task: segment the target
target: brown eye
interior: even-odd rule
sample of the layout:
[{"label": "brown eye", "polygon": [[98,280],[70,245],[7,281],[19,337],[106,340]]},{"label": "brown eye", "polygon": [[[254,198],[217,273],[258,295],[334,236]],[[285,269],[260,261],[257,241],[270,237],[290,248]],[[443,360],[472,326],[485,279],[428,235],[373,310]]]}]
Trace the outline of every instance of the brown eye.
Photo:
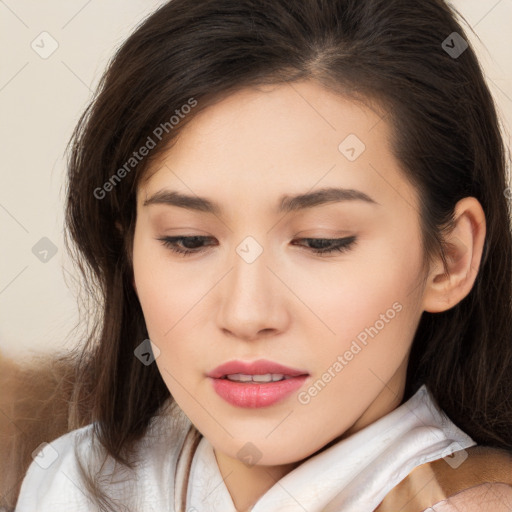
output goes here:
[{"label": "brown eye", "polygon": [[[162,242],[164,246],[168,248],[172,251],[181,254],[185,256],[202,252],[206,250],[204,244],[205,240],[211,239],[211,237],[201,236],[177,236],[173,237],[169,237],[157,238]],[[178,245],[182,243],[182,246]]]},{"label": "brown eye", "polygon": [[[204,252],[206,249],[204,242],[212,239],[212,237],[200,236],[177,236],[173,237],[169,237],[157,238],[162,242],[164,246],[176,253],[182,254],[183,256]],[[302,238],[297,240],[306,242],[309,248],[313,253],[323,255],[335,253],[342,253],[348,251],[355,243],[357,237],[354,236],[337,239],[315,238]]]},{"label": "brown eye", "polygon": [[345,237],[346,238],[336,239],[312,238],[302,238],[298,240],[307,242],[314,253],[319,254],[330,254],[336,252],[342,253],[347,251],[355,244],[356,238],[355,236]]}]

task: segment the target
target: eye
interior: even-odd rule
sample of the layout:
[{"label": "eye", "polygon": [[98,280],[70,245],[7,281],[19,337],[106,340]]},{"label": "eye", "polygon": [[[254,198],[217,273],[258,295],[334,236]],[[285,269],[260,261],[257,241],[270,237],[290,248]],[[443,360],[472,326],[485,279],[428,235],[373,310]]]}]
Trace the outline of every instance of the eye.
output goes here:
[{"label": "eye", "polygon": [[[200,236],[176,236],[174,237],[168,237],[158,238],[163,244],[167,248],[174,252],[185,256],[200,253],[205,251],[207,246],[203,245],[205,241],[212,240],[214,237]],[[336,252],[341,253],[348,251],[356,242],[356,236],[352,236],[339,239],[311,238],[306,238],[296,239],[299,241],[304,241],[311,246],[309,248],[313,253],[322,255],[329,254]]]},{"label": "eye", "polygon": [[297,239],[300,241],[305,241],[313,247],[309,247],[314,253],[322,255],[330,254],[336,252],[342,253],[348,251],[355,244],[356,240],[355,236],[348,237],[337,239],[313,238],[307,238]]},{"label": "eye", "polygon": [[[205,240],[212,239],[212,237],[202,236],[177,236],[173,237],[168,237],[158,238],[163,244],[167,248],[176,253],[186,256],[195,253],[199,253],[205,251],[205,247],[201,245]],[[179,245],[181,242],[185,247]]]}]

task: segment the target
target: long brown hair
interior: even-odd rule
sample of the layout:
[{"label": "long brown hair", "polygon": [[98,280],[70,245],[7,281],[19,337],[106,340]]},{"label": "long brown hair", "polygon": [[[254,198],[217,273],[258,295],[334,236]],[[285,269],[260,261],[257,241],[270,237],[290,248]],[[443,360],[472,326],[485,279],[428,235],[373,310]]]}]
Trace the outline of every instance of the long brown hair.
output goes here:
[{"label": "long brown hair", "polygon": [[[447,247],[443,236],[452,226],[455,203],[470,195],[481,202],[488,223],[481,268],[470,294],[454,307],[442,313],[423,313],[412,345],[404,401],[424,382],[446,414],[478,443],[512,450],[512,257],[511,208],[507,199],[506,154],[494,103],[471,44],[466,50],[461,40],[469,42],[454,10],[440,0],[301,0],[171,0],[147,18],[121,46],[109,64],[91,104],[80,118],[70,143],[66,215],[66,244],[83,276],[84,292],[93,299],[90,307],[101,313],[91,322],[86,346],[77,357],[78,374],[73,403],[90,414],[76,414],[76,426],[94,421],[95,432],[106,453],[129,466],[128,450],[144,435],[150,420],[170,396],[155,364],[143,365],[134,355],[135,348],[148,337],[141,308],[133,287],[132,246],[136,215],[135,191],[147,176],[152,164],[198,112],[233,92],[249,86],[311,80],[347,97],[381,106],[392,129],[391,147],[407,178],[421,193],[420,216],[425,257],[445,256]],[[147,146],[149,136],[156,144],[143,159],[130,160],[141,147]],[[193,100],[196,107],[183,110]]]}]

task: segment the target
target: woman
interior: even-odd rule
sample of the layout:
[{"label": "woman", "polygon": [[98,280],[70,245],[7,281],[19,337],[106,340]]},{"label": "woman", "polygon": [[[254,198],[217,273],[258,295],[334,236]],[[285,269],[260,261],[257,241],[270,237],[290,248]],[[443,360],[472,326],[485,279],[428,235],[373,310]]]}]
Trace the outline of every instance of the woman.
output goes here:
[{"label": "woman", "polygon": [[[512,240],[506,191],[505,154],[494,105],[474,53],[452,11],[440,0],[411,3],[399,0],[213,1],[172,0],[149,17],[120,48],[104,76],[96,97],[76,127],[71,147],[66,225],[91,297],[99,284],[102,314],[80,360],[73,405],[90,409],[90,416],[76,415],[78,428],[46,446],[33,462],[22,485],[17,510],[105,510],[320,510],[333,511],[392,510],[407,483],[407,504],[417,495],[426,474],[438,478],[438,492],[416,502],[417,510],[463,505],[477,511],[493,499],[492,510],[508,510],[511,499],[509,451],[512,447],[511,358]],[[456,478],[439,467],[452,469],[472,477]],[[474,469],[491,468],[487,478]]]}]

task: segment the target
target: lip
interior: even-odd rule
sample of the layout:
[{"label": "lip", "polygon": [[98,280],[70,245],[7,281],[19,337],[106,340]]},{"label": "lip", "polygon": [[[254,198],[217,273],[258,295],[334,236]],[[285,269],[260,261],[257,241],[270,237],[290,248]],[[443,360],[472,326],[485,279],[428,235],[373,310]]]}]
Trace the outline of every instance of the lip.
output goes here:
[{"label": "lip", "polygon": [[[254,362],[230,361],[216,368],[208,374],[215,392],[228,403],[235,406],[245,408],[258,408],[272,405],[284,399],[293,392],[300,388],[309,377],[309,373],[303,370],[292,368],[267,360],[259,360]],[[251,375],[274,373],[281,374],[289,378],[280,381],[260,383],[250,382],[237,382],[222,378],[226,375],[240,373]]]},{"label": "lip", "polygon": [[239,373],[251,375],[259,375],[271,373],[278,374],[282,374],[288,377],[296,377],[310,374],[307,371],[288,367],[275,362],[263,359],[250,362],[246,362],[237,360],[229,361],[217,367],[206,375],[210,378],[218,379],[230,374],[235,374]]}]

